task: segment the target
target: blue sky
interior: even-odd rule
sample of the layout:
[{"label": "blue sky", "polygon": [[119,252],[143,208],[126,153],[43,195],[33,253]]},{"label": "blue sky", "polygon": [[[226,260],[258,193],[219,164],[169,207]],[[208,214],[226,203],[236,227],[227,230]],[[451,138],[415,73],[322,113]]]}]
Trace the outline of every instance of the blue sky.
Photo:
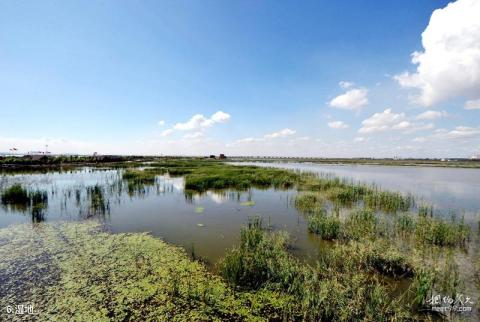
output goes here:
[{"label": "blue sky", "polygon": [[[70,1],[0,1],[0,152],[16,147],[23,152],[44,149],[45,143],[53,153],[192,154],[221,153],[251,155],[364,156],[467,157],[480,151],[480,23],[473,17],[480,16],[480,6],[473,0],[460,0],[446,7],[449,1],[364,1]],[[419,52],[417,62],[412,64],[411,53]]]}]

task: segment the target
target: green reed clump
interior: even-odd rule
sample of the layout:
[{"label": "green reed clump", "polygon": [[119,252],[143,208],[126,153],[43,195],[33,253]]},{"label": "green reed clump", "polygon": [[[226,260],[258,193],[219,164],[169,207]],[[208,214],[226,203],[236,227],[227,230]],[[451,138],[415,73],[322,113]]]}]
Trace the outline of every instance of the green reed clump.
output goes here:
[{"label": "green reed clump", "polygon": [[296,208],[303,213],[308,214],[317,212],[323,210],[324,206],[324,200],[320,194],[312,192],[306,192],[308,193],[303,193],[296,196],[294,203]]},{"label": "green reed clump", "polygon": [[395,217],[395,229],[397,232],[406,233],[411,233],[415,231],[416,224],[416,220],[409,214],[407,213],[403,213],[398,215]]},{"label": "green reed clump", "polygon": [[464,223],[463,218],[459,221],[454,217],[449,221],[444,219],[418,216],[415,231],[415,235],[418,242],[431,244],[439,246],[464,246],[470,237],[470,227]]},{"label": "green reed clump", "polygon": [[369,209],[358,209],[351,212],[345,221],[343,231],[344,238],[358,240],[372,238],[376,237],[377,231],[378,219],[373,211]]},{"label": "green reed clump", "polygon": [[21,204],[26,205],[30,203],[30,199],[27,190],[22,187],[23,186],[19,184],[15,184],[8,188],[2,193],[1,198],[2,204],[6,205],[9,204],[15,204],[19,205]]},{"label": "green reed clump", "polygon": [[155,181],[157,174],[157,173],[153,171],[143,170],[133,169],[129,169],[124,172],[122,176],[123,179],[128,181],[131,182],[139,184],[153,184]]},{"label": "green reed clump", "polygon": [[416,271],[412,282],[409,288],[410,296],[411,298],[408,300],[418,309],[425,309],[427,299],[431,298],[433,294],[435,284],[437,279],[435,270],[432,268],[423,267]]},{"label": "green reed clump", "polygon": [[412,276],[415,268],[412,259],[395,247],[387,240],[383,239],[379,240],[371,241],[364,240],[360,242],[352,240],[345,243],[337,244],[327,252],[321,255],[320,262],[323,269],[333,269],[339,272],[344,272],[361,271],[368,272],[375,271],[388,276],[396,277],[401,276],[405,277]]},{"label": "green reed clump", "polygon": [[346,321],[384,319],[391,319],[396,316],[400,321],[410,314],[394,299],[389,299],[386,287],[372,275],[356,270],[339,270],[333,261],[325,261],[323,266],[315,267],[300,263],[289,254],[285,235],[272,233],[264,230],[259,219],[253,219],[248,226],[242,229],[240,245],[230,250],[217,266],[221,274],[229,284],[243,292],[261,292],[269,290],[289,298],[289,305],[276,314],[287,320],[305,320]]},{"label": "green reed clump", "polygon": [[387,191],[383,191],[375,189],[371,189],[366,194],[363,199],[366,207],[377,210],[380,210],[391,213],[395,213],[399,211],[407,211],[414,205],[414,198],[410,195],[405,196],[400,193],[393,192]]},{"label": "green reed clump", "polygon": [[364,206],[375,210],[379,210],[390,213],[395,213],[399,211],[408,211],[414,204],[414,198],[410,195],[405,196],[399,193],[386,191],[381,190],[375,186],[370,186],[360,183],[354,182],[350,180],[324,175],[318,175],[310,173],[302,173],[300,182],[299,189],[305,191],[315,191],[322,192],[326,198],[339,205],[346,206],[352,206],[363,200]]},{"label": "green reed clump", "polygon": [[293,172],[279,169],[255,167],[251,166],[235,166],[218,163],[213,163],[209,166],[201,166],[197,168],[191,173],[185,176],[185,188],[190,190],[201,191],[205,191],[209,189],[228,189],[230,188],[244,190],[252,187],[263,188],[267,188],[271,187],[278,188],[286,188],[293,187],[297,181],[298,175]]},{"label": "green reed clump", "polygon": [[24,211],[31,210],[32,220],[35,222],[39,222],[44,220],[44,212],[47,207],[48,203],[48,192],[39,190],[28,191],[19,184],[15,184],[3,192],[1,198],[2,204],[5,206],[9,205],[10,206],[17,210]]},{"label": "green reed clump", "polygon": [[318,235],[323,239],[327,240],[338,239],[341,235],[341,230],[342,226],[341,222],[336,216],[328,215],[324,212],[318,212],[307,217],[308,224],[308,228],[309,232],[314,233]]},{"label": "green reed clump", "polygon": [[346,186],[342,187],[335,187],[330,189],[326,191],[327,197],[332,201],[338,203],[342,205],[351,205],[361,199],[361,188],[354,186]]},{"label": "green reed clump", "polygon": [[278,282],[287,278],[286,273],[290,264],[290,259],[286,251],[287,236],[283,234],[266,233],[263,226],[262,220],[258,217],[253,217],[248,221],[248,226],[241,229],[240,238],[240,247],[233,248],[222,260],[219,265],[219,270],[221,274],[230,285],[256,289],[268,282]]},{"label": "green reed clump", "polygon": [[433,207],[431,206],[425,205],[421,205],[423,206],[419,206],[418,211],[418,216],[425,217],[433,217]]},{"label": "green reed clump", "polygon": [[87,187],[87,197],[89,198],[90,202],[90,208],[89,215],[100,214],[105,214],[109,209],[109,205],[108,201],[105,200],[104,194],[104,190],[99,184],[90,187]]}]

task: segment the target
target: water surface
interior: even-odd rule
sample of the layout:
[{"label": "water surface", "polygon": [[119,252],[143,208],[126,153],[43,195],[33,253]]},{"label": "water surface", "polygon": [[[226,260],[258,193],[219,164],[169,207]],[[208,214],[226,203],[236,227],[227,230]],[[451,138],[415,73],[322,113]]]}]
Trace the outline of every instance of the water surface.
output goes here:
[{"label": "water surface", "polygon": [[314,172],[322,174],[333,174],[338,177],[347,178],[364,183],[377,185],[385,189],[414,195],[420,203],[424,202],[433,205],[442,215],[448,215],[452,210],[458,214],[465,214],[466,219],[474,220],[480,212],[480,169],[446,168],[435,167],[403,166],[359,165],[335,165],[308,163],[286,163],[242,162],[236,164],[245,164]]}]

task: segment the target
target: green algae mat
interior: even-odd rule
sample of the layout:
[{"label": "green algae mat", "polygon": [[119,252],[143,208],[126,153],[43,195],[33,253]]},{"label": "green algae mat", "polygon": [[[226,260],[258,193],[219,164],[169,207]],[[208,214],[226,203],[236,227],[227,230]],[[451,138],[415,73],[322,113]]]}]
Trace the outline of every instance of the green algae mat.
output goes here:
[{"label": "green algae mat", "polygon": [[[147,234],[113,234],[102,231],[101,226],[93,222],[81,223],[18,225],[0,230],[0,304],[1,310],[0,321],[32,320],[45,321],[145,321],[240,320],[257,320],[254,307],[249,308],[217,277],[209,273],[201,263],[190,260],[183,249],[168,244]],[[19,306],[24,306],[28,311],[15,313]],[[280,306],[285,303],[271,303]]]}]

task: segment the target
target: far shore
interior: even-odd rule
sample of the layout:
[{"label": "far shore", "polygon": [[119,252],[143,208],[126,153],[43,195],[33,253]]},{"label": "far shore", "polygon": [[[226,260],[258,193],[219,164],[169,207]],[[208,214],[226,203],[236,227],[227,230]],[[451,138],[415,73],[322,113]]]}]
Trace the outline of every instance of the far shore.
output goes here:
[{"label": "far shore", "polygon": [[[433,167],[466,168],[475,169],[480,168],[480,159],[454,158],[437,159],[431,158],[422,159],[406,158],[329,158],[303,157],[289,157],[245,156],[229,156],[220,158],[220,161],[235,162],[260,162],[271,163],[275,162],[298,163],[334,164],[343,165],[369,165],[392,166],[414,166]],[[19,156],[0,156],[0,169],[43,168],[70,166],[78,166],[121,165],[126,166],[131,165],[137,162],[141,162],[172,158],[179,158],[179,156],[131,156],[109,155],[99,156],[73,155],[46,155],[41,157]],[[199,158],[212,159],[213,156],[184,156],[185,159],[197,159]],[[218,160],[219,158],[213,158],[213,160]]]}]

